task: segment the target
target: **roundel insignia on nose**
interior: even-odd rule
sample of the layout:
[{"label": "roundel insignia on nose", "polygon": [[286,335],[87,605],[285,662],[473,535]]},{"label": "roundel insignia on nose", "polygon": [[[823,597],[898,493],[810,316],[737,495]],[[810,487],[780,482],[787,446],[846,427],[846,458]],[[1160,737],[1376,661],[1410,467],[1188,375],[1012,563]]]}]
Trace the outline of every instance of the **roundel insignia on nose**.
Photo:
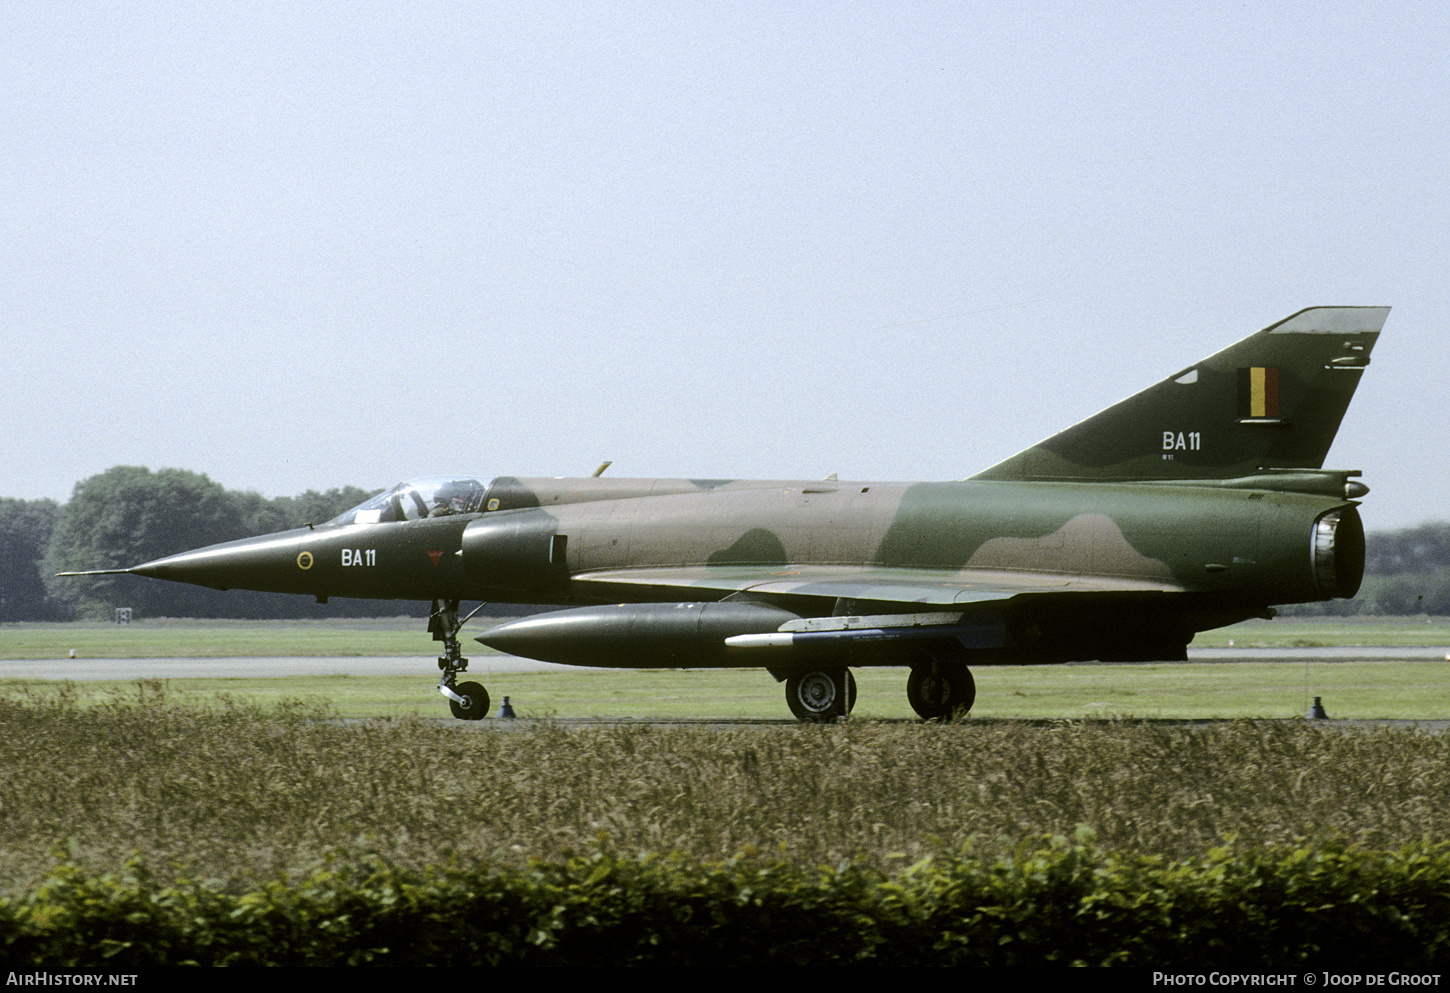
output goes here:
[{"label": "roundel insignia on nose", "polygon": [[314,555],[309,551],[301,551],[297,557],[297,564],[300,569],[305,570],[309,570],[312,566],[314,562]]}]

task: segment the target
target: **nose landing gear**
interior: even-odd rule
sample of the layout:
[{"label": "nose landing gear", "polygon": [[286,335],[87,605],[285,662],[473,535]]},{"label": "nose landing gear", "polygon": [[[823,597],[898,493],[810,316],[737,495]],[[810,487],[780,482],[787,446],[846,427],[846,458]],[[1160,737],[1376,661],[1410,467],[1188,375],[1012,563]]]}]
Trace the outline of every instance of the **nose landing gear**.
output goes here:
[{"label": "nose landing gear", "polygon": [[460,602],[456,600],[434,600],[429,619],[429,630],[435,640],[443,642],[444,654],[437,659],[442,675],[437,687],[440,694],[448,699],[453,717],[465,720],[479,720],[487,715],[490,701],[489,694],[482,684],[472,681],[456,683],[457,676],[467,670],[469,659],[463,658],[457,635],[463,624],[482,608],[483,604],[461,620],[458,616]]}]

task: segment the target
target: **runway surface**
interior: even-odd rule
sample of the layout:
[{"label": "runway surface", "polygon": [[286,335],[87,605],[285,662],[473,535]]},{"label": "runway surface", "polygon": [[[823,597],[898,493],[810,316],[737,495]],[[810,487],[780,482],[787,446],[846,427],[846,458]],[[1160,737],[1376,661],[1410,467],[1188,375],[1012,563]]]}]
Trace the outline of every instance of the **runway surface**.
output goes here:
[{"label": "runway surface", "polygon": [[[377,676],[425,676],[437,672],[434,658],[424,652],[414,656],[386,657],[280,657],[113,659],[0,660],[0,679],[46,679],[84,681],[154,679],[265,678],[330,675]],[[1450,646],[1402,648],[1358,647],[1332,648],[1189,648],[1189,661],[1203,663],[1273,662],[1296,663],[1313,662],[1444,661],[1450,658]],[[504,655],[480,655],[472,658],[468,674],[476,678],[507,672],[580,671],[578,667],[564,666]]]},{"label": "runway surface", "polygon": [[[0,660],[0,678],[73,680],[80,681],[154,679],[269,678],[336,675],[369,676],[426,676],[437,673],[436,658],[422,653],[415,656],[370,657],[266,657],[123,659],[61,659],[41,661],[20,661]],[[468,672],[469,676],[486,676],[493,673],[569,670],[578,668],[501,655],[473,657]]]}]

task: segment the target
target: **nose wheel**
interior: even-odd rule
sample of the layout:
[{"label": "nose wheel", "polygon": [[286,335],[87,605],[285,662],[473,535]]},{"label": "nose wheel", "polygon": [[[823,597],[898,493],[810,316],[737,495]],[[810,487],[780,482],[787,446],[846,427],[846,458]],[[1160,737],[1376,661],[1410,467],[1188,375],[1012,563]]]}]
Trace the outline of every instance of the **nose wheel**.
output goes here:
[{"label": "nose wheel", "polygon": [[457,676],[467,670],[469,660],[461,656],[461,648],[457,635],[463,624],[482,608],[482,604],[461,621],[458,615],[460,603],[456,600],[434,600],[429,620],[429,630],[435,640],[443,642],[444,654],[438,658],[438,666],[442,673],[437,689],[448,700],[453,717],[464,720],[479,720],[487,715],[490,701],[489,694],[482,684],[471,681],[457,683]]},{"label": "nose wheel", "polygon": [[490,699],[488,692],[482,685],[476,682],[469,681],[453,686],[455,697],[450,697],[449,702],[453,717],[464,720],[479,720],[487,715]]}]

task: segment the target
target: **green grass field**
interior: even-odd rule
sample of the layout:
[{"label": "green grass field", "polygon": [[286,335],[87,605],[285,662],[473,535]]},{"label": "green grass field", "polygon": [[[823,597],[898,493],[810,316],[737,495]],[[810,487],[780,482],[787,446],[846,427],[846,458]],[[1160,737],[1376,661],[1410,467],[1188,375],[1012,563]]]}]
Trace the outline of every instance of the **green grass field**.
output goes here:
[{"label": "green grass field", "polygon": [[62,684],[48,697],[15,689],[0,695],[0,893],[25,892],[62,860],[113,873],[135,856],[160,878],[264,881],[372,852],[417,869],[456,858],[505,865],[587,851],[605,834],[619,850],[722,860],[749,849],[802,866],[833,866],[852,858],[886,869],[904,868],[937,851],[969,845],[982,854],[1011,852],[1019,841],[1091,828],[1105,848],[1182,858],[1225,844],[1245,849],[1331,838],[1382,849],[1448,838],[1450,736],[1397,728],[1354,726],[1338,731],[1311,721],[1236,721],[1188,727],[1151,721],[972,722],[951,726],[855,720],[834,726],[689,727],[634,723],[577,725],[545,720],[502,728],[429,720],[338,721],[306,706],[261,707],[235,701],[200,704],[143,682],[81,707]]},{"label": "green grass field", "polygon": [[[432,650],[424,619],[399,617],[329,621],[296,621],[142,620],[128,625],[94,622],[59,624],[25,623],[0,625],[0,659],[37,660],[66,658],[72,650],[84,658],[266,657],[289,656],[332,657],[427,656]],[[469,643],[474,655],[489,652],[483,646]]]},{"label": "green grass field", "polygon": [[[1450,662],[1352,662],[1348,663],[1290,663],[1091,665],[982,668],[975,671],[979,691],[972,718],[1076,719],[1114,717],[1161,718],[1286,718],[1306,715],[1312,697],[1321,696],[1332,718],[1436,719],[1450,717]],[[588,670],[488,674],[486,660],[478,660],[469,674],[489,687],[493,713],[506,694],[520,717],[703,718],[789,719],[781,685],[762,670]],[[184,679],[167,681],[171,696],[201,700],[223,695],[268,706],[287,699],[326,702],[340,717],[448,717],[447,705],[434,689],[436,678],[427,658],[420,658],[417,676],[303,676],[269,679]],[[859,695],[855,719],[913,719],[905,698],[905,669],[856,669]],[[86,682],[71,684],[82,702],[103,699],[128,683]],[[29,688],[45,695],[67,684],[57,681],[0,680],[0,694]]]},{"label": "green grass field", "polygon": [[[268,621],[235,621],[152,619],[125,625],[95,622],[60,624],[26,623],[0,625],[0,659],[35,660],[66,658],[72,649],[83,658],[142,658],[290,656],[331,657],[427,656],[433,649],[421,618],[398,617],[373,619]],[[1271,621],[1254,620],[1201,634],[1192,643],[1197,647],[1450,646],[1450,617],[1408,618],[1284,618]],[[466,634],[476,634],[502,618],[476,620],[465,629]],[[492,651],[464,638],[471,656],[489,655]]]},{"label": "green grass field", "polygon": [[1336,646],[1395,647],[1450,646],[1450,617],[1415,617],[1278,618],[1269,621],[1254,620],[1199,634],[1192,643],[1196,647],[1331,647]]},{"label": "green grass field", "polygon": [[[1422,719],[1450,717],[1450,662],[1310,662],[1219,664],[1173,663],[977,668],[976,718],[1080,719],[1086,717],[1196,718],[1278,718],[1304,716],[1313,697],[1322,697],[1331,717]],[[136,658],[274,656],[417,656],[417,676],[303,676],[273,679],[172,680],[172,694],[203,696],[224,694],[266,704],[285,699],[325,700],[343,717],[447,716],[446,705],[434,688],[433,645],[414,618],[365,621],[307,622],[141,622],[126,626],[94,624],[0,626],[0,659],[60,659],[74,649],[84,658]],[[494,712],[507,694],[520,717],[638,717],[787,719],[782,687],[762,670],[576,670],[526,673],[490,672],[490,651],[468,642],[472,676],[488,686]],[[1261,646],[1347,645],[1434,646],[1450,644],[1450,624],[1443,618],[1382,620],[1300,619],[1246,623],[1199,638],[1210,645]],[[904,669],[856,669],[859,718],[909,719]],[[114,683],[83,683],[76,686],[83,701],[113,692]],[[27,684],[11,679],[0,684],[13,690]]]},{"label": "green grass field", "polygon": [[[532,721],[454,722],[434,688],[433,646],[413,621],[291,624],[12,625],[0,627],[0,653],[12,658],[116,657],[315,654],[345,658],[363,653],[416,657],[416,675],[106,682],[0,680],[0,896],[28,900],[46,880],[98,876],[198,881],[210,890],[240,893],[264,887],[288,901],[285,884],[376,859],[422,873],[440,865],[527,866],[532,859],[557,860],[600,848],[714,862],[749,853],[810,870],[851,862],[895,874],[951,851],[992,859],[1090,828],[1102,850],[1182,860],[1220,849],[1250,854],[1272,847],[1343,846],[1385,850],[1449,842],[1450,735],[1403,727],[1300,720],[1223,721],[1194,726],[1098,718],[1298,717],[1320,695],[1334,717],[1450,717],[1450,661],[1426,661],[1032,666],[977,669],[978,703],[969,722],[947,726],[915,722],[905,701],[906,670],[855,669],[860,698],[852,721],[812,727],[789,720],[781,686],[762,670],[571,670],[513,673],[476,651],[470,673]],[[1272,630],[1278,638],[1414,643],[1438,623],[1362,625],[1299,622]],[[548,717],[764,718],[779,725],[743,726],[563,722]],[[1247,626],[1228,635],[1239,645],[1265,636]]]}]

